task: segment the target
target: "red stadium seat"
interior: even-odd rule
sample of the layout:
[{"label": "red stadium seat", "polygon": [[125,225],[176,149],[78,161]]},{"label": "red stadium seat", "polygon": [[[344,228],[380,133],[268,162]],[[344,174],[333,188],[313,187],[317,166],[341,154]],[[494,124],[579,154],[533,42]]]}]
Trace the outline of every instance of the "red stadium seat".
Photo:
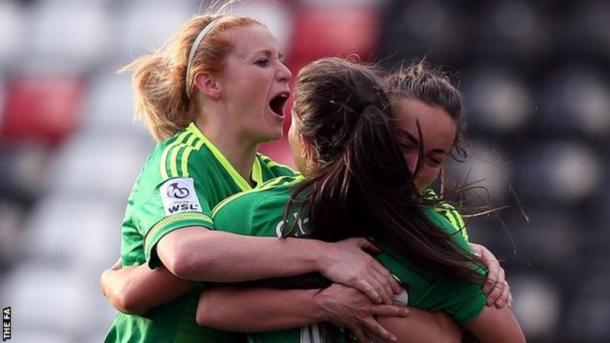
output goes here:
[{"label": "red stadium seat", "polygon": [[79,111],[82,99],[84,82],[79,77],[70,75],[40,75],[30,74],[16,77],[9,81],[6,88],[6,99],[3,118],[0,124],[0,137],[6,142],[29,140],[39,141],[44,143],[53,145],[58,143],[74,130],[78,122]]},{"label": "red stadium seat", "polygon": [[364,60],[368,60],[376,48],[381,29],[380,24],[380,13],[376,8],[365,6],[353,7],[333,6],[331,7],[319,7],[307,9],[299,13],[295,19],[292,50],[290,56],[292,63],[295,67],[300,67],[315,59],[331,55],[346,56],[357,54]]}]

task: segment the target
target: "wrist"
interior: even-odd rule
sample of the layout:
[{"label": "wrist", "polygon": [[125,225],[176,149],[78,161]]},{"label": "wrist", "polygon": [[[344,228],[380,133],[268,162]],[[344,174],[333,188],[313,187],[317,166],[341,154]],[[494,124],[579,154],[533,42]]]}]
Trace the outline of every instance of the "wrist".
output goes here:
[{"label": "wrist", "polygon": [[331,320],[331,317],[326,309],[325,302],[326,302],[325,297],[324,290],[319,289],[307,290],[310,294],[309,295],[309,301],[312,305],[311,316],[312,321],[317,322],[327,322]]},{"label": "wrist", "polygon": [[292,251],[303,260],[307,267],[308,272],[321,272],[325,269],[332,254],[332,244],[318,240],[313,239],[291,238],[287,238],[287,240],[291,241],[299,247]]}]

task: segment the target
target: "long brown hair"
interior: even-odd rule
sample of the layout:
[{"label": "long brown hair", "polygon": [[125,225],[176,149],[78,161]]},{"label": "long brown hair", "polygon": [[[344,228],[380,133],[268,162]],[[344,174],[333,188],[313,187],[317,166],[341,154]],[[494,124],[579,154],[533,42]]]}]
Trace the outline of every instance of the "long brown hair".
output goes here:
[{"label": "long brown hair", "polygon": [[[406,163],[397,136],[399,131],[391,113],[390,100],[386,94],[383,80],[373,67],[357,64],[340,58],[326,58],[313,63],[302,69],[297,78],[295,101],[295,118],[298,122],[298,133],[311,148],[316,165],[310,176],[296,187],[286,208],[285,221],[295,208],[300,208],[299,216],[309,218],[311,237],[328,241],[337,241],[348,237],[363,236],[394,243],[401,248],[400,252],[417,266],[444,276],[479,283],[485,280],[475,267],[482,262],[475,256],[463,250],[454,242],[453,238],[430,221],[423,208],[433,204],[421,197],[414,184],[413,177]],[[283,235],[293,235],[297,227],[292,225]]]}]

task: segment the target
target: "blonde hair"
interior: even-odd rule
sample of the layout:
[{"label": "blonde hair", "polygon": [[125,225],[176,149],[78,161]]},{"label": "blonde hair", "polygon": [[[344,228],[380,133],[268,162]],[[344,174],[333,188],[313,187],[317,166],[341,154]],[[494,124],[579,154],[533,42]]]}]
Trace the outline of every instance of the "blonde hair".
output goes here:
[{"label": "blonde hair", "polygon": [[[160,141],[169,137],[187,126],[197,118],[197,112],[189,109],[197,101],[196,97],[187,97],[186,86],[192,92],[195,76],[199,73],[217,74],[223,70],[223,59],[232,50],[232,44],[228,37],[221,34],[233,28],[254,24],[263,25],[253,18],[216,13],[197,16],[188,21],[159,49],[152,53],[139,57],[119,71],[133,71],[132,84],[135,95],[134,111],[136,119],[143,119],[148,129],[155,140]],[[187,65],[190,50],[196,38],[204,28],[220,16],[224,17],[216,22],[213,27],[196,49],[187,75]]]}]

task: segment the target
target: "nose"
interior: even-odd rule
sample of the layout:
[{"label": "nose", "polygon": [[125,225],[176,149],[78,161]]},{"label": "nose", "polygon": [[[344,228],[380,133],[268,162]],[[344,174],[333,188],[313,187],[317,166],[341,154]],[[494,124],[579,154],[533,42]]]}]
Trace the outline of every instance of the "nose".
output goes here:
[{"label": "nose", "polygon": [[419,157],[417,153],[408,153],[406,157],[406,161],[408,165],[408,167],[411,173],[414,173],[415,171],[416,165],[417,167],[418,157]]},{"label": "nose", "polygon": [[279,68],[276,74],[278,79],[278,81],[285,82],[289,82],[292,78],[292,73],[289,69],[284,63],[280,62],[279,64],[280,64]]}]

